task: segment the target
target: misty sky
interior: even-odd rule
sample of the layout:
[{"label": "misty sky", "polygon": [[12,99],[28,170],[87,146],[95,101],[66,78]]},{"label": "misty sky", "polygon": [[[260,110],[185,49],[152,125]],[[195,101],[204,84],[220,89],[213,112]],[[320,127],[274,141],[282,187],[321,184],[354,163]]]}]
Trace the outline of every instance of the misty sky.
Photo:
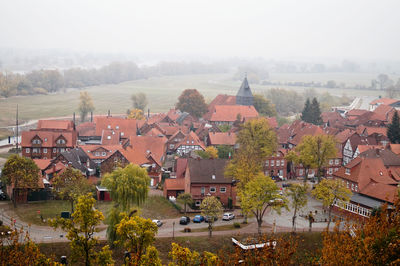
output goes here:
[{"label": "misty sky", "polygon": [[97,0],[92,1],[78,0],[24,0],[0,1],[0,47],[38,49],[58,49],[109,53],[193,55],[216,57],[241,56],[290,59],[303,58],[320,58],[381,59],[400,60],[400,15],[400,0],[295,0],[291,1],[283,0],[234,1],[216,0],[169,0],[113,1]]}]

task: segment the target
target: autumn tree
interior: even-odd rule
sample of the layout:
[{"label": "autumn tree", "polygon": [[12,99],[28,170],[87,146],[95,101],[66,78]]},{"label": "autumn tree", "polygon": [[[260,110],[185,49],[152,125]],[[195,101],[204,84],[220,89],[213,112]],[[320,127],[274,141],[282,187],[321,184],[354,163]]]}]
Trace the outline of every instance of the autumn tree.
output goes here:
[{"label": "autumn tree", "polygon": [[308,198],[307,197],[307,192],[308,188],[307,184],[299,185],[301,184],[292,184],[288,189],[287,196],[289,197],[290,201],[290,207],[291,207],[293,211],[292,222],[292,230],[296,232],[296,220],[298,211],[302,209],[303,207],[307,205]]},{"label": "autumn tree", "polygon": [[203,216],[208,216],[208,223],[209,237],[213,236],[212,235],[212,229],[215,217],[217,217],[223,210],[222,204],[221,203],[216,197],[212,196],[207,196],[209,197],[204,198],[200,206],[201,212]]},{"label": "autumn tree", "polygon": [[129,120],[130,119],[142,120],[144,119],[144,115],[142,110],[140,109],[131,109],[128,115]]},{"label": "autumn tree", "polygon": [[329,230],[331,219],[331,215],[332,209],[335,203],[340,204],[344,204],[350,200],[352,194],[350,190],[344,186],[343,181],[336,179],[323,179],[320,183],[316,185],[314,190],[312,190],[312,195],[318,200],[322,201],[323,206],[328,209],[328,220],[327,229]]},{"label": "autumn tree", "polygon": [[218,151],[215,147],[211,146],[208,146],[204,151],[200,150],[195,152],[202,158],[205,159],[217,159],[218,157]]},{"label": "autumn tree", "polygon": [[239,149],[235,152],[235,156],[231,162],[228,165],[226,169],[226,176],[232,177],[236,180],[239,180],[238,186],[239,190],[243,188],[247,182],[262,170],[264,164],[265,158],[273,154],[277,147],[277,139],[274,130],[270,127],[266,118],[260,118],[258,119],[254,119],[247,122],[242,126],[237,136],[237,142]]},{"label": "autumn tree", "polygon": [[207,106],[204,99],[203,95],[199,93],[196,89],[185,89],[179,97],[177,102],[176,105],[176,109],[178,109],[183,112],[187,112],[193,116],[198,118],[200,117],[207,112]]},{"label": "autumn tree", "polygon": [[108,220],[107,237],[112,245],[116,239],[116,230],[115,226],[121,221],[120,212],[130,212],[131,208],[134,204],[140,206],[146,199],[148,195],[150,179],[148,175],[147,170],[137,165],[130,164],[123,168],[117,168],[111,173],[106,174],[103,178],[101,185],[107,188],[110,192],[114,205],[110,212]]},{"label": "autumn tree", "polygon": [[259,235],[261,235],[261,227],[266,210],[270,207],[274,210],[280,215],[281,208],[286,207],[287,209],[287,200],[284,196],[279,194],[279,190],[277,184],[269,177],[267,177],[261,173],[260,173],[246,184],[244,190],[240,191],[239,195],[241,204],[241,208],[248,212],[252,213],[255,217],[257,221]]},{"label": "autumn tree", "polygon": [[302,164],[306,171],[305,176],[305,181],[307,178],[309,169],[317,168],[316,175],[319,181],[322,175],[323,177],[323,169],[327,164],[329,159],[334,158],[337,152],[335,139],[331,136],[323,135],[317,135],[315,136],[307,135],[302,138],[301,142],[295,149],[298,156],[296,160],[298,164]]},{"label": "autumn tree", "polygon": [[264,116],[273,117],[277,115],[276,108],[275,110],[275,105],[271,103],[272,102],[263,96],[264,95],[258,94],[254,94],[254,106],[256,110],[257,110],[259,114]]},{"label": "autumn tree", "polygon": [[79,110],[81,122],[84,122],[88,113],[94,111],[94,105],[91,97],[87,91],[84,91],[80,92],[80,100],[78,108]]},{"label": "autumn tree", "polygon": [[146,95],[147,94],[141,93],[136,93],[131,96],[131,98],[133,105],[134,108],[137,109],[144,111],[146,106],[147,106],[148,102]]},{"label": "autumn tree", "polygon": [[216,254],[210,252],[204,251],[202,255],[195,251],[192,251],[188,248],[183,247],[176,243],[172,243],[171,246],[172,246],[171,250],[168,255],[172,261],[167,265],[171,266],[175,266],[198,265],[205,265],[209,266],[214,265],[222,265],[220,260]]},{"label": "autumn tree", "polygon": [[399,144],[400,142],[400,122],[397,110],[393,115],[392,119],[391,124],[388,125],[387,131],[387,135],[391,143],[395,143]]},{"label": "autumn tree", "polygon": [[333,232],[325,231],[323,234],[323,242],[322,255],[319,262],[323,265],[399,265],[400,261],[400,203],[399,198],[396,197],[394,205],[390,207],[386,204],[382,206],[379,212],[377,212],[362,223],[353,223],[347,222],[344,226],[340,226],[340,222],[337,222]]},{"label": "autumn tree", "polygon": [[86,194],[92,191],[93,187],[86,178],[79,170],[75,169],[69,166],[60,175],[56,175],[53,180],[53,187],[55,188],[56,192],[61,198],[70,202],[71,206],[71,213],[75,212],[74,211],[74,203],[78,198],[78,197]]},{"label": "autumn tree", "polygon": [[104,218],[102,213],[94,208],[95,203],[96,201],[90,193],[79,197],[77,202],[75,211],[72,215],[72,219],[57,218],[49,221],[50,226],[54,227],[55,229],[59,227],[67,233],[66,237],[70,240],[71,256],[73,262],[84,261],[85,265],[105,265],[112,264],[113,262],[108,245],[103,247],[102,251],[96,251],[95,248],[99,243],[99,239],[93,235],[100,230],[96,228]]},{"label": "autumn tree", "polygon": [[184,204],[184,213],[186,216],[187,209],[188,208],[186,208],[188,204],[192,204],[193,202],[192,195],[189,193],[181,193],[180,195],[179,193],[177,200],[180,202]]},{"label": "autumn tree", "polygon": [[39,175],[40,170],[32,159],[26,157],[22,157],[18,155],[11,155],[7,160],[3,168],[2,173],[2,178],[6,183],[12,187],[12,200],[15,208],[17,206],[17,202],[20,196],[27,193],[28,189],[33,189],[38,187]]},{"label": "autumn tree", "polygon": [[153,245],[158,229],[157,225],[149,219],[147,219],[137,216],[129,217],[126,213],[116,228],[116,232],[119,238],[118,242],[122,243],[125,248],[131,255],[129,263],[136,265],[161,265],[161,261],[158,256],[158,251]]}]

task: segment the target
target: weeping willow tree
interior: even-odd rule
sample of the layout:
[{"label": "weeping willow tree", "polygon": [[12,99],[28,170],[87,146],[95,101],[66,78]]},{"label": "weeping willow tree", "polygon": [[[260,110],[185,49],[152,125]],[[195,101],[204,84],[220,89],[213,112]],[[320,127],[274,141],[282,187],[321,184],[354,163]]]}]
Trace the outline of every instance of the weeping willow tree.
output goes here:
[{"label": "weeping willow tree", "polygon": [[144,203],[148,195],[150,179],[147,173],[147,170],[137,165],[130,164],[123,168],[118,168],[111,173],[105,175],[102,181],[101,185],[107,188],[109,191],[114,204],[113,208],[110,210],[107,221],[108,222],[107,235],[110,244],[113,245],[116,238],[116,225],[121,221],[122,217],[121,213],[130,213],[131,215],[137,211],[132,209],[133,206],[139,206]]}]

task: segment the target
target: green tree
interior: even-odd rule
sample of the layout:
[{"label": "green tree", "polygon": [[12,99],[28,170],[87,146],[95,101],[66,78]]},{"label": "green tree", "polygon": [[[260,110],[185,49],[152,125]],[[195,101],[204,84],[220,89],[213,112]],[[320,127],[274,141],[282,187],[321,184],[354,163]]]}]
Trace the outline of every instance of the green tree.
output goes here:
[{"label": "green tree", "polygon": [[228,124],[222,124],[218,126],[218,129],[222,132],[229,132],[231,130],[232,126]]},{"label": "green tree", "polygon": [[7,160],[4,166],[2,173],[2,178],[6,183],[12,187],[12,200],[15,208],[17,205],[17,200],[20,196],[20,192],[27,192],[28,189],[34,189],[38,187],[39,175],[40,170],[32,159],[24,157],[17,155],[11,155]]},{"label": "green tree", "polygon": [[106,246],[100,251],[96,253],[95,248],[99,243],[98,238],[93,235],[100,230],[96,228],[104,218],[102,213],[94,208],[95,203],[96,201],[90,193],[79,197],[77,202],[75,211],[72,215],[72,219],[57,218],[49,221],[50,226],[54,227],[55,229],[59,227],[67,233],[66,237],[70,240],[71,256],[73,262],[84,260],[85,265],[105,265],[112,264],[113,262],[110,251],[108,246]]},{"label": "green tree", "polygon": [[133,107],[136,109],[140,109],[140,110],[144,111],[146,106],[147,106],[148,102],[146,95],[147,94],[141,93],[136,93],[131,96],[131,99],[133,103]]},{"label": "green tree", "polygon": [[94,111],[95,108],[94,107],[92,99],[87,91],[83,91],[81,92],[80,93],[80,101],[78,109],[79,109],[81,121],[84,122],[88,113]]},{"label": "green tree", "polygon": [[352,194],[350,190],[344,186],[344,182],[340,180],[324,179],[320,183],[316,185],[314,190],[312,190],[312,195],[318,200],[322,201],[324,207],[328,208],[328,220],[327,229],[329,230],[331,219],[331,212],[334,205],[337,200],[339,204],[343,204],[349,201]]},{"label": "green tree", "polygon": [[315,97],[314,97],[311,103],[310,107],[310,111],[312,119],[313,120],[309,123],[312,123],[316,125],[320,125],[324,122],[322,120],[320,107],[319,103]]},{"label": "green tree", "polygon": [[214,159],[218,158],[218,151],[215,147],[211,146],[209,146],[204,151],[200,150],[195,152],[203,159]]},{"label": "green tree", "polygon": [[400,142],[400,122],[397,110],[393,115],[392,119],[391,124],[388,125],[387,131],[387,135],[391,143],[395,143],[399,144]]},{"label": "green tree", "polygon": [[301,120],[310,123],[312,123],[311,105],[311,104],[309,99],[308,97],[305,103],[304,107],[302,111],[301,118]]},{"label": "green tree", "polygon": [[184,204],[184,212],[186,216],[187,209],[188,208],[186,208],[188,204],[189,204],[189,205],[193,203],[193,201],[192,197],[190,193],[183,193],[179,194],[179,195],[177,199],[178,201]]},{"label": "green tree", "polygon": [[233,147],[228,145],[219,145],[217,146],[218,154],[218,158],[224,159],[228,159],[232,158],[234,151]]},{"label": "green tree", "polygon": [[101,185],[107,188],[110,192],[114,205],[110,212],[108,220],[107,237],[112,245],[116,239],[116,230],[115,226],[119,223],[121,219],[120,212],[130,212],[131,207],[135,204],[140,206],[146,199],[148,195],[150,179],[146,170],[137,165],[130,164],[123,168],[117,168],[112,173],[106,174],[103,178]]},{"label": "green tree", "polygon": [[293,185],[288,188],[288,190],[287,194],[291,201],[290,205],[293,210],[292,223],[292,230],[296,232],[296,225],[295,223],[297,216],[298,211],[307,205],[307,201],[308,201],[307,195],[308,185],[306,184],[301,185],[299,184],[291,184]]},{"label": "green tree", "polygon": [[183,93],[179,96],[177,104],[176,102],[176,108],[183,112],[187,112],[193,116],[198,118],[200,117],[207,112],[207,106],[204,99],[203,95],[202,95],[195,89],[187,89],[182,92]]},{"label": "green tree", "polygon": [[241,208],[248,212],[251,212],[255,217],[257,221],[258,227],[258,232],[261,236],[261,226],[263,221],[263,217],[267,209],[270,207],[274,210],[280,215],[281,208],[286,207],[287,209],[287,200],[284,196],[279,194],[279,190],[277,184],[269,177],[267,177],[261,173],[260,173],[246,184],[244,190],[240,191],[239,195],[241,204]]},{"label": "green tree", "polygon": [[85,195],[93,190],[94,187],[89,182],[83,175],[79,170],[75,169],[70,166],[68,166],[64,172],[56,176],[53,180],[53,185],[55,189],[57,194],[63,199],[69,201],[71,205],[71,213],[75,212],[74,211],[74,203],[78,198],[80,196]]},{"label": "green tree", "polygon": [[254,94],[254,106],[256,110],[257,110],[259,114],[264,116],[273,117],[277,115],[277,113],[274,104],[271,103],[270,100],[266,99],[263,95],[258,94]]},{"label": "green tree", "polygon": [[152,220],[143,218],[138,216],[130,216],[124,215],[124,217],[121,221],[117,226],[116,231],[119,238],[118,242],[122,243],[127,251],[131,254],[131,258],[129,262],[135,265],[161,265],[161,261],[158,256],[158,251],[154,248],[153,244],[155,239],[155,236],[158,230],[157,226]]},{"label": "green tree", "polygon": [[203,216],[208,216],[208,223],[209,237],[213,236],[212,235],[212,229],[215,217],[217,217],[223,210],[222,204],[221,203],[216,197],[212,196],[207,196],[209,197],[204,198],[200,206],[201,212]]}]

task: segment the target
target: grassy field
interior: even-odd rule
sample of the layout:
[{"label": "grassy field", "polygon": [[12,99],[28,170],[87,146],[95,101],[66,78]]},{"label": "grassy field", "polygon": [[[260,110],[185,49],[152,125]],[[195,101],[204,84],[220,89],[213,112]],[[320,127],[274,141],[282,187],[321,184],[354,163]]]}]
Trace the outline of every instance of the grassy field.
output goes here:
[{"label": "grassy field", "polygon": [[[25,222],[37,225],[48,225],[42,221],[40,215],[46,220],[52,218],[58,217],[62,211],[70,211],[71,207],[69,201],[55,200],[50,200],[45,202],[33,202],[26,204],[19,204],[17,209],[15,209],[16,214]],[[165,219],[179,217],[180,213],[174,208],[168,200],[160,196],[150,196],[146,202],[142,207],[140,211],[141,216],[145,218],[158,219]],[[109,209],[112,207],[112,202],[97,202],[96,206],[106,217]],[[10,202],[10,208],[12,208],[12,204]],[[40,211],[39,215],[38,211]]]},{"label": "grassy field", "polygon": [[[106,85],[90,87],[83,89],[89,92],[92,97],[96,109],[94,114],[106,114],[109,109],[114,113],[126,113],[126,109],[131,108],[131,102],[130,97],[133,93],[142,92],[146,93],[149,101],[149,107],[151,112],[163,112],[173,107],[176,102],[178,97],[184,89],[193,88],[198,89],[205,97],[207,101],[211,101],[217,94],[229,94],[236,95],[241,83],[242,82],[232,80],[232,74],[210,74],[206,75],[191,75],[156,77],[147,79],[131,81],[113,85]],[[77,111],[79,99],[79,90],[74,89],[70,89],[65,92],[46,95],[18,96],[5,99],[0,99],[0,128],[9,125],[14,125],[16,106],[18,103],[19,107],[20,120],[26,121],[34,119],[64,116],[68,116],[72,117],[72,113]],[[275,82],[302,81],[323,81],[334,80],[338,83],[343,82],[347,84],[369,84],[371,79],[376,78],[377,74],[359,73],[317,73],[279,74],[271,73],[270,79]],[[374,91],[316,88],[318,91],[323,92],[327,91],[334,95],[341,96],[344,92],[349,96],[369,95],[374,96],[378,96],[382,92]],[[307,88],[299,87],[277,86],[267,86],[251,84],[250,85],[254,93],[262,93],[273,87],[277,87],[289,89],[301,92]],[[396,81],[398,77],[391,77]]]},{"label": "grassy field", "polygon": [[[204,237],[176,237],[175,239],[169,238],[157,238],[155,242],[155,247],[159,250],[159,255],[164,265],[167,265],[169,261],[168,254],[171,249],[171,243],[175,242],[182,246],[186,247],[193,251],[194,250],[200,253],[207,251],[219,254],[227,255],[234,252],[234,247],[232,244],[231,239],[232,235],[228,235],[224,236],[213,236],[212,238]],[[295,255],[295,265],[311,265],[311,261],[319,256],[321,245],[322,247],[322,238],[321,233],[302,233],[297,234],[298,240],[298,245],[297,252]],[[48,244],[39,244],[40,250],[45,254],[59,260],[60,256],[65,255],[70,259],[70,249],[68,243],[52,243]],[[122,248],[115,248],[113,251],[113,257],[116,262],[116,265],[121,265],[122,263],[124,251]],[[289,236],[289,234],[276,234],[277,237],[283,236],[284,238]],[[101,244],[98,248],[106,244],[106,242],[101,242]]]}]

